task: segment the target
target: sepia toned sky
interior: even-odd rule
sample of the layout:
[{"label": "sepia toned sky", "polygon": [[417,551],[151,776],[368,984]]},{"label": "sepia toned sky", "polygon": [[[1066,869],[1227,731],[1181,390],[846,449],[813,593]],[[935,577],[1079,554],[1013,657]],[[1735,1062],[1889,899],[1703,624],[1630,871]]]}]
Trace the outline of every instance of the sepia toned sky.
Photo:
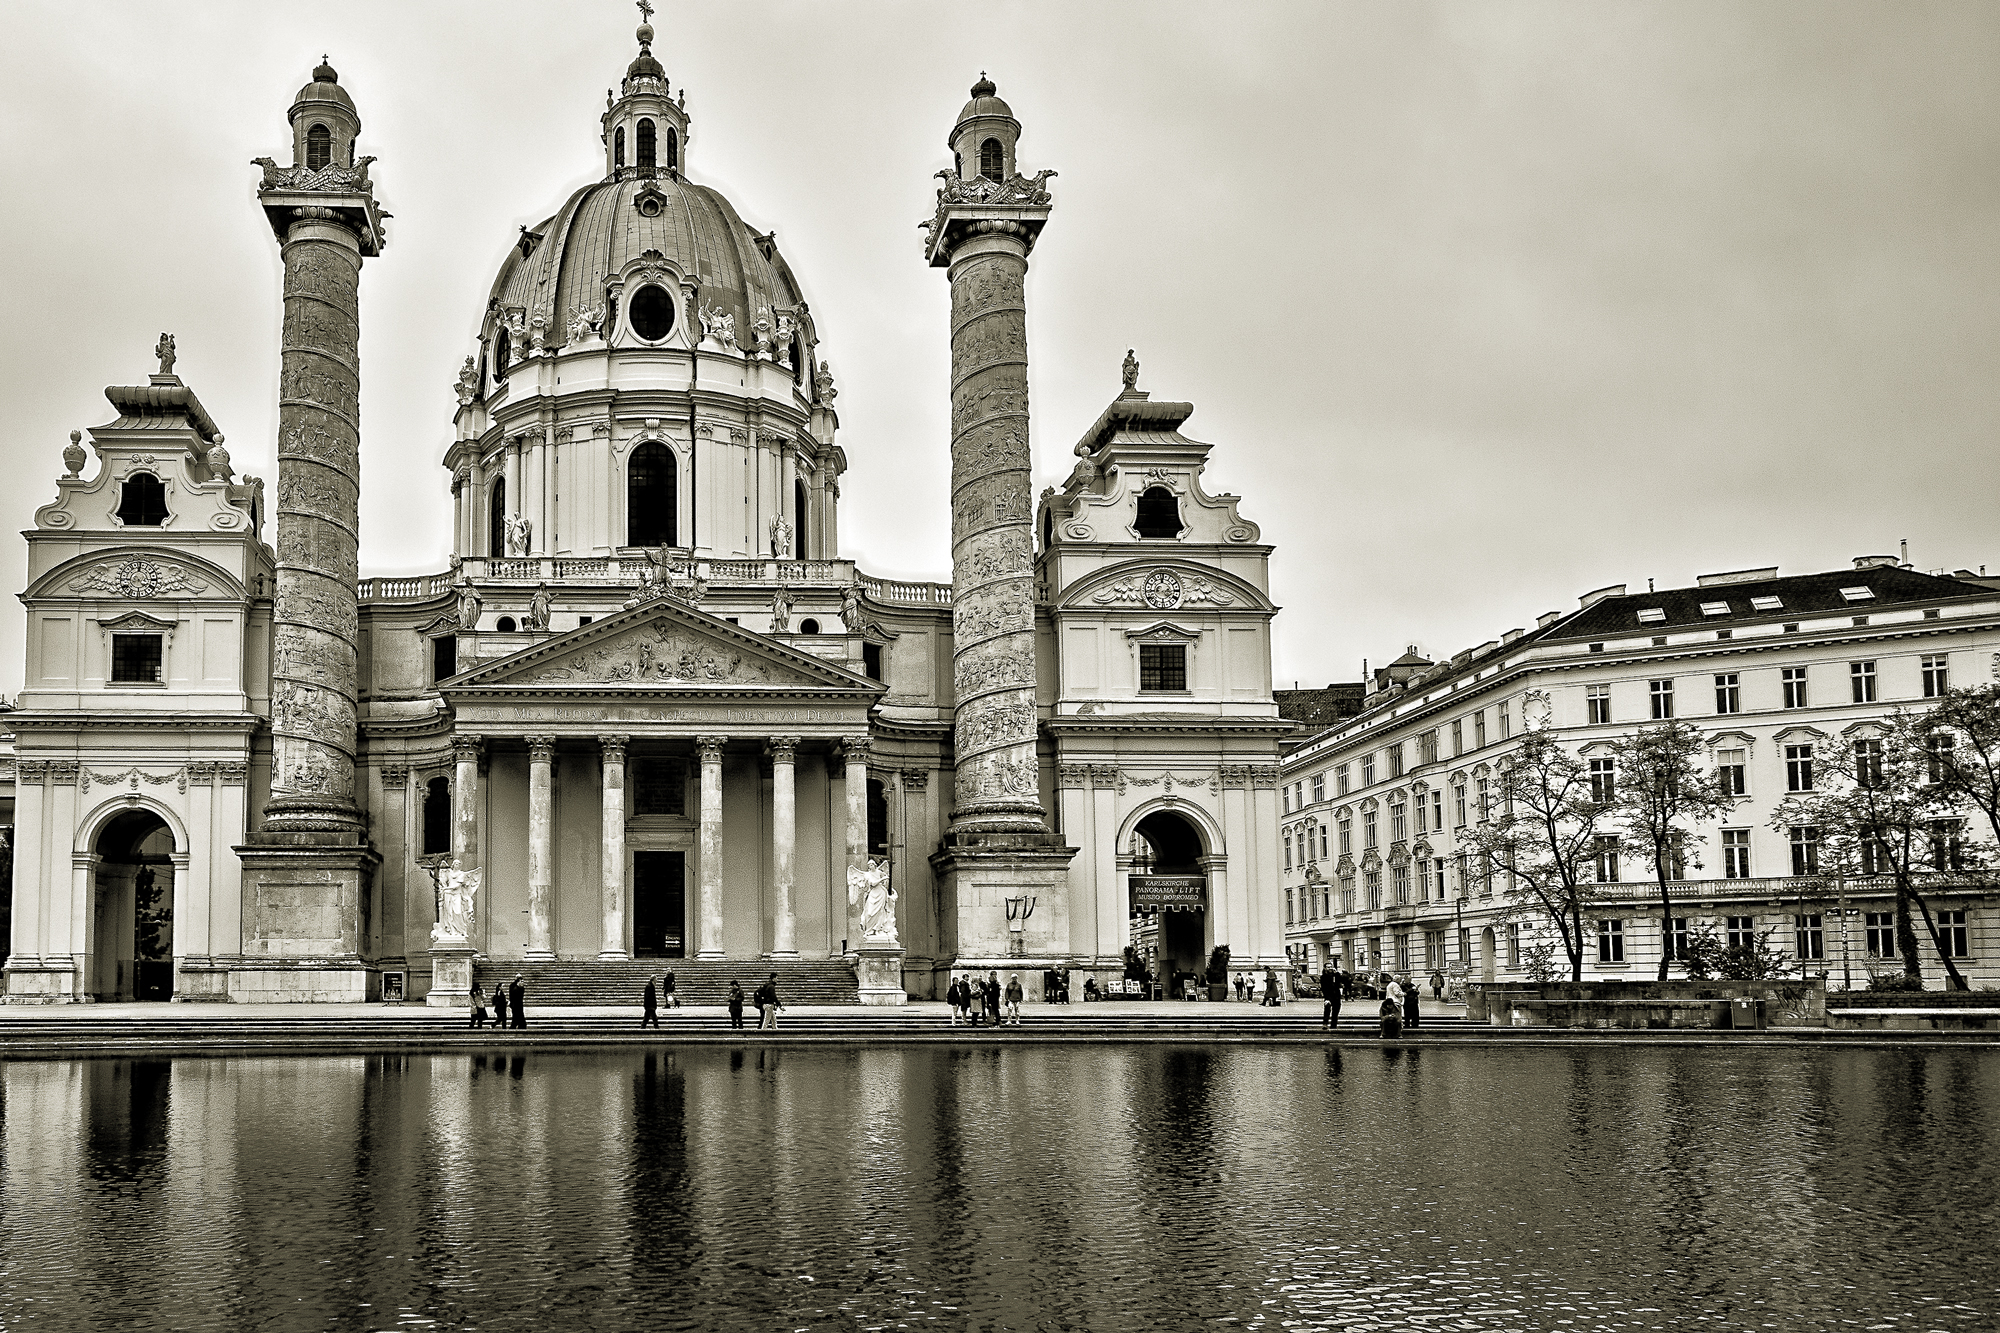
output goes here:
[{"label": "sepia toned sky", "polygon": [[[1137,347],[1146,390],[1197,405],[1185,432],[1215,445],[1206,488],[1234,493],[1271,544],[1278,684],[1350,680],[1413,643],[1438,656],[1480,643],[1599,586],[1774,564],[1802,573],[1909,544],[1918,568],[2000,567],[2000,7],[1989,3],[1209,2],[935,4],[935,0],[661,0],[655,49],[695,117],[687,167],[777,240],[803,284],[840,384],[843,552],[877,575],[948,579],[947,286],[919,249],[952,119],[984,69],[1024,123],[1021,166],[1057,168],[1055,213],[1033,255],[1029,293],[1036,490],[1067,475],[1074,443],[1118,390],[1125,348]],[[53,495],[68,431],[109,420],[103,385],[143,383],[159,332],[177,333],[180,372],[225,432],[237,468],[273,481],[279,258],[252,194],[258,154],[290,160],[286,107],[324,51],[358,104],[391,244],[363,275],[363,573],[441,570],[447,547],[452,384],[506,247],[602,169],[596,118],[634,49],[635,10],[619,0],[75,5],[11,0],[0,55],[0,462],[0,587],[23,586],[22,529]],[[21,607],[0,605],[0,692],[21,688]]]}]

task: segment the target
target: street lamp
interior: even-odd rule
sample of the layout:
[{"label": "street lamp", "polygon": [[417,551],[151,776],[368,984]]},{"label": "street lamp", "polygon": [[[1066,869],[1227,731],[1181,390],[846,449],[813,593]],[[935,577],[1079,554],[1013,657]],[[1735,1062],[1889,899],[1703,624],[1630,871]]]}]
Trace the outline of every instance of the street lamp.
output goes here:
[{"label": "street lamp", "polygon": [[1031,916],[1036,904],[1035,896],[1022,896],[1005,899],[1005,906],[1010,934],[1009,947],[1010,956],[1023,956],[1025,952],[1024,930],[1027,919]]}]

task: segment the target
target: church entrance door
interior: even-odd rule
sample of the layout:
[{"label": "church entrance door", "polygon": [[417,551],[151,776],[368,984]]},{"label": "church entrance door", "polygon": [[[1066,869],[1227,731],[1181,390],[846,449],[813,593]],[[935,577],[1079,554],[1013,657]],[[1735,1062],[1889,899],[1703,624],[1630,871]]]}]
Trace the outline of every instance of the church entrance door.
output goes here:
[{"label": "church entrance door", "polygon": [[1207,876],[1202,864],[1205,852],[1199,832],[1188,821],[1171,811],[1159,811],[1142,818],[1136,828],[1134,868],[1128,887],[1135,939],[1150,917],[1157,953],[1152,969],[1164,998],[1184,998],[1203,985],[1208,959]]},{"label": "church entrance door", "polygon": [[96,841],[98,860],[95,900],[95,993],[102,999],[171,1001],[174,982],[173,941],[174,837],[164,821],[148,810],[136,809],[121,812],[102,829]]},{"label": "church entrance door", "polygon": [[636,851],[633,855],[633,933],[634,957],[687,958],[686,938],[685,854],[677,851]]}]

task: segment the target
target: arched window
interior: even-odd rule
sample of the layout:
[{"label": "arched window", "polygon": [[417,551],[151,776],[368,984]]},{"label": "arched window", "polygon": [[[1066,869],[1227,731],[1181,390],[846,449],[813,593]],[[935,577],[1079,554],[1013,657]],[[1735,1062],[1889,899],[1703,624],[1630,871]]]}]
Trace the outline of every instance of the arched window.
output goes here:
[{"label": "arched window", "polygon": [[641,119],[637,126],[637,167],[643,171],[653,171],[656,166],[656,133],[654,123],[649,119]]},{"label": "arched window", "polygon": [[888,808],[883,782],[871,779],[866,782],[866,807],[868,850],[870,856],[887,854],[889,826]]},{"label": "arched window", "polygon": [[807,489],[802,479],[795,479],[794,490],[794,526],[792,559],[806,559]]},{"label": "arched window", "polygon": [[489,504],[489,557],[500,557],[506,555],[506,486],[504,476],[495,479],[491,485]]},{"label": "arched window", "polygon": [[1138,499],[1135,528],[1141,538],[1177,538],[1184,527],[1179,515],[1177,498],[1167,488],[1156,486],[1145,490]]},{"label": "arched window", "polygon": [[158,477],[146,472],[134,472],[121,485],[121,501],[117,515],[123,525],[130,526],[161,526],[167,517],[164,486]]},{"label": "arched window", "polygon": [[664,444],[649,442],[635,450],[628,466],[627,545],[638,547],[677,546],[677,469],[672,452]]},{"label": "arched window", "polygon": [[511,355],[511,340],[508,330],[503,327],[497,333],[494,344],[494,358],[493,377],[496,385],[506,382]]},{"label": "arched window", "polygon": [[795,384],[801,385],[805,384],[805,367],[800,340],[795,334],[790,341],[790,358],[792,365]]},{"label": "arched window", "polygon": [[312,170],[322,170],[330,164],[331,156],[330,130],[323,124],[314,124],[309,128],[306,139],[307,157],[307,167]]},{"label": "arched window", "polygon": [[1004,152],[1001,145],[997,139],[989,138],[982,142],[979,152],[980,175],[995,182],[1003,181],[1004,163]]},{"label": "arched window", "polygon": [[615,170],[621,170],[625,166],[626,152],[626,136],[624,127],[620,126],[615,129],[613,141],[613,158]]},{"label": "arched window", "polygon": [[422,841],[424,855],[446,854],[450,852],[452,818],[449,783],[443,776],[429,780],[425,785],[423,804]]},{"label": "arched window", "polygon": [[679,166],[678,153],[679,144],[677,131],[670,126],[667,132],[667,165],[670,170],[677,171]]},{"label": "arched window", "polygon": [[1045,508],[1043,513],[1042,526],[1042,548],[1045,553],[1052,548],[1053,542],[1053,509]]}]

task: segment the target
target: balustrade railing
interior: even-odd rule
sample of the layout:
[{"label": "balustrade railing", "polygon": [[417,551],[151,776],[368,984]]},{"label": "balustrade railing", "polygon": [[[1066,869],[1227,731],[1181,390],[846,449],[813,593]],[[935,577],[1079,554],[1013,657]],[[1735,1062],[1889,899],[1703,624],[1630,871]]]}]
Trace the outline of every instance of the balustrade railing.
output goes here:
[{"label": "balustrade railing", "polygon": [[[845,587],[856,584],[865,595],[879,602],[940,606],[952,604],[949,584],[881,579],[858,574],[852,562],[836,560],[731,559],[690,560],[683,556],[672,559],[675,566],[690,565],[695,576],[711,582]],[[602,581],[622,585],[637,584],[647,565],[645,557],[468,557],[461,560],[455,577],[460,580],[521,583]],[[363,578],[357,585],[360,599],[366,602],[417,600],[449,593],[455,585],[453,573],[420,576]]]}]

